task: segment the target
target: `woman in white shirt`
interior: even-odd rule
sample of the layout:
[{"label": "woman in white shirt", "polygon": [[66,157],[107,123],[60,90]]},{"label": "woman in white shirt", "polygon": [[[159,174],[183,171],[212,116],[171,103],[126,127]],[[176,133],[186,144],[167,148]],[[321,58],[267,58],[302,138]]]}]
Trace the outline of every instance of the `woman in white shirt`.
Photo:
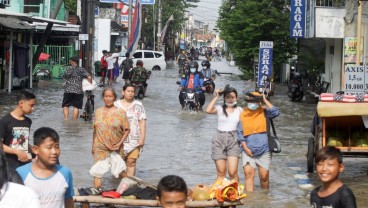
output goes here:
[{"label": "woman in white shirt", "polygon": [[[227,172],[228,172],[230,179],[237,181],[239,180],[238,175],[238,163],[240,155],[240,148],[236,136],[237,136],[236,132],[239,121],[240,115],[243,110],[241,107],[237,107],[237,90],[231,87],[221,92],[221,88],[215,91],[215,95],[207,107],[206,112],[209,114],[217,114],[218,118],[218,123],[217,132],[216,136],[212,139],[212,152],[211,157],[215,162],[216,167],[217,171],[217,181],[222,181],[226,176]],[[220,92],[223,93],[224,101],[223,105],[215,105],[217,100],[220,95]],[[228,167],[228,171],[226,171],[226,167]]]},{"label": "woman in white shirt", "polygon": [[122,94],[123,98],[114,102],[114,105],[121,109],[125,110],[129,121],[130,128],[130,132],[127,139],[124,142],[124,151],[125,159],[127,167],[127,176],[134,176],[136,171],[136,162],[140,154],[145,142],[146,130],[146,115],[145,110],[142,103],[134,99],[135,91],[135,86],[131,84],[126,84],[123,88]]}]

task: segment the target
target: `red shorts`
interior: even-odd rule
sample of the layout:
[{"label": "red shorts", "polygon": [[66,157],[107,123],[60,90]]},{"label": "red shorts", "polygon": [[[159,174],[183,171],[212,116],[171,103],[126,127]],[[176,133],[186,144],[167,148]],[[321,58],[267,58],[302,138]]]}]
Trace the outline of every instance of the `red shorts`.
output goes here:
[{"label": "red shorts", "polygon": [[101,68],[101,75],[102,77],[106,77],[107,69],[108,68]]}]

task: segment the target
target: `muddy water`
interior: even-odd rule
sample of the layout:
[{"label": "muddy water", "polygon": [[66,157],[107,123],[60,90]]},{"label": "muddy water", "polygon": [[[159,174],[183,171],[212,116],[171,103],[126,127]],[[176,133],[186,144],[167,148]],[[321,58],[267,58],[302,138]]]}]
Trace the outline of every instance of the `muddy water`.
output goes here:
[{"label": "muddy water", "polygon": [[[180,110],[178,99],[178,94],[176,81],[178,80],[177,71],[174,65],[169,65],[168,69],[164,71],[154,71],[148,83],[147,97],[143,101],[147,114],[147,132],[146,145],[137,165],[137,176],[156,185],[160,178],[168,174],[176,174],[182,176],[191,188],[200,183],[209,185],[216,179],[216,172],[214,164],[210,157],[211,140],[216,131],[217,120],[216,116],[203,113],[191,114]],[[290,102],[286,94],[286,85],[277,85],[275,94],[271,99],[272,103],[280,108],[281,114],[275,121],[277,132],[282,144],[282,153],[274,155],[271,170],[269,191],[260,191],[258,179],[256,182],[256,192],[248,194],[245,207],[309,207],[309,195],[310,191],[299,187],[294,175],[306,173],[306,161],[307,141],[310,136],[309,129],[316,105],[311,104]],[[62,97],[61,80],[54,80],[49,82],[41,81],[38,88],[32,89],[37,97],[37,110],[30,116],[33,120],[32,131],[42,126],[48,126],[57,130],[61,137],[61,145],[62,151],[60,159],[62,164],[72,169],[75,187],[86,187],[92,185],[92,177],[87,173],[93,162],[91,154],[92,134],[91,123],[86,123],[82,120],[74,121],[63,121],[61,105]],[[344,158],[346,165],[346,172],[341,176],[342,180],[352,188],[355,193],[359,207],[365,207],[368,201],[365,197],[368,193],[367,172],[368,164],[366,158]],[[236,67],[231,67],[225,62],[212,62],[212,66],[220,72],[231,72],[235,75],[223,75],[217,78],[215,87],[224,87],[227,83],[236,88],[241,96],[243,92],[254,89],[254,83],[241,80],[236,76],[239,72]],[[0,94],[0,112],[2,116],[11,110],[15,102],[16,91],[12,95]],[[118,181],[109,174],[102,183],[108,188],[116,188]],[[101,88],[96,90],[96,107],[102,107]],[[314,173],[308,176],[314,185],[320,184]],[[120,78],[114,88],[120,93],[123,84]],[[244,182],[244,174],[239,163],[239,174],[241,182]],[[206,106],[212,97],[211,95],[206,95]]]}]

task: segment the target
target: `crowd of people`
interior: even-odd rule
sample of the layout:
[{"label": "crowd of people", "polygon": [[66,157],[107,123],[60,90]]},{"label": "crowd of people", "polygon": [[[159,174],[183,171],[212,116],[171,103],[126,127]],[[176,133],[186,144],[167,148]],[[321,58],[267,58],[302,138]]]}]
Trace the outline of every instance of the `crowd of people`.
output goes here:
[{"label": "crowd of people", "polygon": [[[52,208],[61,207],[74,207],[72,198],[74,195],[72,171],[59,163],[60,149],[60,139],[58,133],[54,129],[47,127],[42,127],[33,132],[33,145],[29,143],[31,125],[32,121],[26,116],[34,110],[36,103],[36,97],[32,92],[22,91],[19,96],[16,107],[0,120],[0,207],[48,207]],[[217,173],[216,183],[224,180],[227,176],[234,181],[239,181],[238,170],[238,164],[241,159],[245,180],[245,189],[249,192],[254,191],[255,172],[258,171],[261,189],[269,189],[269,178],[272,155],[268,147],[267,132],[268,119],[276,118],[280,113],[277,107],[271,104],[264,94],[253,92],[247,94],[245,107],[238,106],[238,94],[236,89],[231,87],[225,87],[225,89],[216,89],[212,99],[206,109],[206,113],[217,115],[217,125],[216,132],[211,145],[211,157],[214,162]],[[96,109],[93,122],[93,134],[91,152],[95,162],[89,171],[93,179],[93,192],[101,193],[103,189],[102,177],[109,171],[117,178],[124,178],[128,176],[134,176],[136,172],[136,164],[144,146],[146,134],[146,112],[141,101],[135,100],[135,86],[129,83],[132,78],[129,74],[134,68],[127,57],[122,69],[124,75],[127,80],[121,92],[122,96],[119,100],[115,89],[111,87],[104,88],[102,92],[103,106]],[[339,180],[339,173],[345,171],[340,150],[333,147],[325,146],[316,154],[316,171],[323,184],[312,191],[309,203],[314,207],[356,207],[355,197],[352,191]],[[83,93],[81,89],[82,78],[92,83],[91,76],[86,70],[78,66],[78,60],[70,58],[71,66],[67,70],[64,77],[67,81],[62,104],[64,119],[68,119],[70,105],[74,107],[73,118],[77,117],[83,101]],[[184,207],[188,196],[188,189],[184,180],[178,176],[170,175],[161,179],[158,185],[158,199],[163,207]],[[209,72],[210,66],[207,62],[202,63],[203,71],[198,71],[199,66],[196,61],[190,61],[188,67],[189,71],[181,77],[180,88],[192,88],[201,91],[198,98],[201,110],[204,104],[204,77],[214,79],[215,75]],[[110,81],[113,71],[111,65],[107,64],[106,75]],[[143,64],[137,63],[137,72],[143,70]],[[221,95],[224,101],[220,106],[216,104]],[[183,98],[179,96],[180,104]],[[105,58],[108,63],[110,58]]]}]

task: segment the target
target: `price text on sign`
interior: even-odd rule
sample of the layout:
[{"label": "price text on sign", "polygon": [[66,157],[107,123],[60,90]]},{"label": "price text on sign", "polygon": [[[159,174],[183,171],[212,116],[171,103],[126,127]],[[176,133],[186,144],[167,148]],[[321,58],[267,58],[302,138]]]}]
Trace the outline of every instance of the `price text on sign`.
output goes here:
[{"label": "price text on sign", "polygon": [[344,72],[345,76],[344,75],[345,80],[344,89],[345,94],[351,95],[364,94],[368,92],[368,70],[366,67],[362,66],[347,65]]}]

